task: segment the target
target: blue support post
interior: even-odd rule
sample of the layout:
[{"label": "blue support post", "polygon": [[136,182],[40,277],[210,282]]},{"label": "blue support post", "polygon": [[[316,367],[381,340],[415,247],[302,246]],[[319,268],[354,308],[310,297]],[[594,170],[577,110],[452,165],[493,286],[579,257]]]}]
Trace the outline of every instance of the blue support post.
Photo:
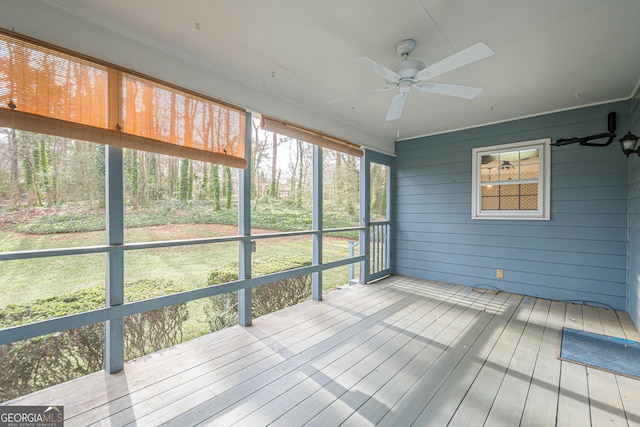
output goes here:
[{"label": "blue support post", "polygon": [[367,254],[365,259],[360,265],[359,283],[365,283],[369,281],[370,271],[370,255],[369,257],[370,243],[369,227],[370,223],[370,163],[368,150],[364,150],[364,153],[360,163],[360,214],[361,226],[366,227],[365,229],[360,231],[360,255]]},{"label": "blue support post", "polygon": [[[251,236],[251,152],[252,130],[252,114],[247,111],[246,116],[245,157],[248,162],[248,167],[240,171],[239,178],[239,200],[238,223],[238,232],[240,236]],[[238,290],[238,323],[242,326],[250,326],[252,323],[252,287]],[[239,240],[239,267],[238,276],[240,280],[251,278],[251,239]]]},{"label": "blue support post", "polygon": [[[393,186],[393,177],[394,169],[391,162],[388,166],[387,186],[386,203],[386,219],[390,222],[393,216],[392,212]],[[393,249],[392,250],[391,227],[391,222],[385,227],[385,268],[389,270],[390,275],[392,271],[391,256]]]},{"label": "blue support post", "polygon": [[[107,146],[105,151],[106,185],[106,241],[107,245],[115,246],[124,244],[123,150],[119,147]],[[105,321],[105,369],[110,373],[116,373],[124,368],[124,318]],[[106,303],[108,307],[118,306],[124,303],[124,252],[120,250],[114,250],[107,253]]]},{"label": "blue support post", "polygon": [[[322,222],[323,204],[323,181],[322,177],[323,173],[323,152],[320,146],[314,145],[313,152],[313,198],[312,227],[317,232],[313,234],[312,243],[313,250],[312,255],[312,264],[322,264],[322,232],[323,226]],[[312,296],[313,300],[322,301],[322,271],[312,273]]]},{"label": "blue support post", "polygon": [[[355,252],[356,242],[352,241],[348,241],[348,254],[349,258],[351,258],[355,256]],[[352,282],[354,278],[355,272],[355,265],[353,264],[349,264],[348,283],[346,284],[351,285]]]}]

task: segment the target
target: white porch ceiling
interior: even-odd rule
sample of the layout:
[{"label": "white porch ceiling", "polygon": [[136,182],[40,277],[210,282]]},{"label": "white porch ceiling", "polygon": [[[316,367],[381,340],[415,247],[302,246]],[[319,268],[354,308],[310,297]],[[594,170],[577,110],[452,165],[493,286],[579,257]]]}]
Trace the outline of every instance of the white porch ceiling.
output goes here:
[{"label": "white porch ceiling", "polygon": [[[307,126],[387,152],[393,152],[394,140],[442,132],[631,97],[640,77],[640,0],[325,0],[321,1],[265,0],[52,0],[32,1],[4,0],[0,26],[94,55],[166,80],[169,73],[153,59],[153,52],[161,51],[206,70],[214,81],[239,83],[235,92],[223,84],[206,86],[184,76],[177,83],[259,112]],[[419,42],[411,57],[431,64],[482,40],[497,53],[493,56],[438,77],[437,81],[485,87],[485,91],[472,101],[411,90],[401,119],[385,123],[386,112],[395,91],[372,94],[329,106],[325,101],[383,86],[383,79],[351,62],[354,57],[367,56],[387,66],[400,59],[394,49],[395,43],[410,37]],[[101,34],[123,35],[138,46],[149,46],[149,50],[124,46],[105,50],[109,42],[92,39],[91,31]],[[92,42],[101,45],[99,52],[93,51]]]}]

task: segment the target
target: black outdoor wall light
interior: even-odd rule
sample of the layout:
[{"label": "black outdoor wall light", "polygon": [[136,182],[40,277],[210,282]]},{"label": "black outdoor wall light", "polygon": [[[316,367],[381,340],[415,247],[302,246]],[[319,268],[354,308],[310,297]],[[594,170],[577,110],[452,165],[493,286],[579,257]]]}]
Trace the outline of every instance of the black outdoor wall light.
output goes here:
[{"label": "black outdoor wall light", "polygon": [[637,147],[637,144],[639,137],[636,136],[629,131],[629,132],[620,139],[621,147],[624,154],[628,157],[633,153],[640,156],[640,147]]}]

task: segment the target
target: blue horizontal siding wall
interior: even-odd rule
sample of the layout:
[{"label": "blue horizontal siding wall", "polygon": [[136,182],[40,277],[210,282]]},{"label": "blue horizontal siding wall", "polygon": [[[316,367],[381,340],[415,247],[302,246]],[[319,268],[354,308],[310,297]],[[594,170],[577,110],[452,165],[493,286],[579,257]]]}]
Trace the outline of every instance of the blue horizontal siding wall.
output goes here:
[{"label": "blue horizontal siding wall", "polygon": [[[398,274],[471,286],[488,285],[511,292],[562,300],[594,301],[620,309],[627,309],[627,227],[628,209],[627,162],[620,150],[618,141],[605,148],[572,145],[551,148],[551,221],[508,220],[471,220],[471,190],[472,148],[545,138],[555,139],[585,136],[606,132],[608,112],[617,112],[618,132],[626,132],[629,121],[628,101],[563,112],[400,142],[396,144],[394,191],[394,271]],[[496,279],[496,269],[504,269],[504,279]]]},{"label": "blue horizontal siding wall", "polygon": [[[629,162],[629,274],[628,305],[627,310],[638,329],[640,329],[640,159],[635,155],[631,155]],[[640,135],[640,89],[630,102],[631,120],[631,124],[632,132],[636,135]]]}]

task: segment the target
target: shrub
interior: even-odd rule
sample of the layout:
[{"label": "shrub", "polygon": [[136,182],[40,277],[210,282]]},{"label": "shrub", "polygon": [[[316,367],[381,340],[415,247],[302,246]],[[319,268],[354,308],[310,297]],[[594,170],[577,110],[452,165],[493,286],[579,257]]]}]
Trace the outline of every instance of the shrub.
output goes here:
[{"label": "shrub", "polygon": [[[100,323],[0,346],[1,374],[0,381],[0,401],[7,400],[102,369],[104,356],[104,324]],[[178,343],[182,341],[182,325],[188,316],[186,303],[125,317],[125,358],[129,360]],[[4,328],[104,307],[105,291],[100,287],[93,287],[20,305],[10,305],[0,311],[0,328]],[[131,301],[158,296],[183,290],[170,281],[146,279],[129,284],[125,288],[125,300]]]},{"label": "shrub", "polygon": [[[183,324],[188,318],[188,306],[184,303],[125,317],[125,357],[127,361],[182,342],[183,338],[182,329]],[[125,286],[125,301],[129,302],[146,299],[179,292],[186,290],[172,281],[163,279],[142,279]]]},{"label": "shrub", "polygon": [[[254,288],[252,294],[252,308],[254,317],[258,317],[296,304],[309,299],[311,295],[311,275],[308,274],[270,283]],[[219,330],[237,324],[238,309],[237,300],[237,292],[231,292],[208,298],[204,309],[211,331]],[[275,257],[252,261],[252,272],[254,277],[260,276],[311,265],[310,261],[302,258],[282,257]],[[238,263],[230,263],[210,271],[208,278],[208,286],[238,280]]]},{"label": "shrub", "polygon": [[35,219],[22,221],[15,227],[17,231],[29,234],[49,234],[96,231],[105,229],[105,213],[101,211],[80,210],[76,212],[70,211],[55,212],[40,216]]},{"label": "shrub", "polygon": [[[139,209],[127,208],[124,219],[126,228],[134,228],[173,224],[212,224],[237,225],[238,215],[236,208],[215,210],[211,202],[190,200],[183,202],[173,200],[156,203],[153,207]],[[48,234],[97,231],[105,229],[105,211],[100,209],[94,210],[75,202],[53,208],[38,209],[36,214],[28,216],[22,215],[19,211],[10,215],[14,220],[16,231],[29,234]],[[312,229],[311,206],[300,206],[296,201],[285,199],[265,199],[252,207],[252,227],[284,231]],[[324,213],[324,228],[339,228],[356,225],[359,221],[357,212],[350,212],[344,209],[332,208]]]}]

